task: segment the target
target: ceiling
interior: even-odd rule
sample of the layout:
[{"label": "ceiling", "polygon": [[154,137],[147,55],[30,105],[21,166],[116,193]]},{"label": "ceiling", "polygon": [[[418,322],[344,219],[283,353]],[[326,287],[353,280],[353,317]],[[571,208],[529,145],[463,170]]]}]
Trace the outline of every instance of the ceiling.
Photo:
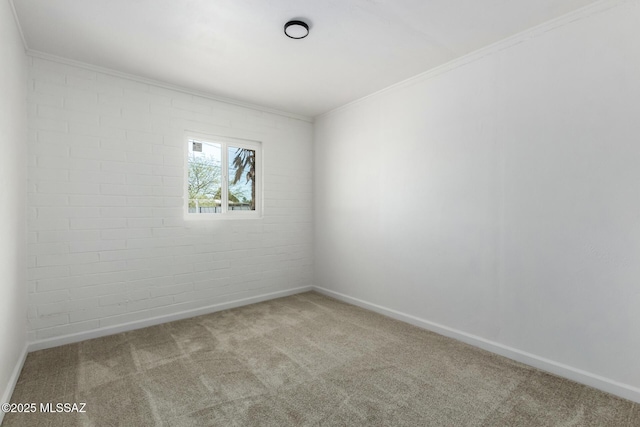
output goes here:
[{"label": "ceiling", "polygon": [[[595,0],[182,0],[12,0],[29,49],[160,81],[220,97],[224,97],[312,117],[435,67],[470,52],[591,3]],[[310,36],[301,40],[288,39],[283,33],[284,23],[293,18],[303,19],[311,26]]]}]

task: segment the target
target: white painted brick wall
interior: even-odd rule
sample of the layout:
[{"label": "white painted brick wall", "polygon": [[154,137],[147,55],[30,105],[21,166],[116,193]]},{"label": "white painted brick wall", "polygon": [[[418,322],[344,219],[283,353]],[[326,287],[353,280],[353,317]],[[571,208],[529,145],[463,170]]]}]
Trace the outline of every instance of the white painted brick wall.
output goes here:
[{"label": "white painted brick wall", "polygon": [[[234,105],[39,58],[30,58],[28,223],[29,231],[29,320],[31,340],[43,339],[131,322],[312,284],[312,184],[311,163],[312,123]],[[248,220],[187,221],[183,220],[184,168],[184,131],[258,140],[263,141],[264,175],[264,218]]]}]

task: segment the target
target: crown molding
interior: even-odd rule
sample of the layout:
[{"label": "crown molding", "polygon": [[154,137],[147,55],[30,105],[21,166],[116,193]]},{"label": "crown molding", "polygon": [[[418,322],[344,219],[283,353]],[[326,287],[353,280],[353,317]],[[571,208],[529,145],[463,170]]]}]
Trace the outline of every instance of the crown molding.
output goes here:
[{"label": "crown molding", "polygon": [[556,18],[550,20],[504,39],[454,59],[446,63],[399,82],[319,115],[315,116],[315,119],[323,118],[353,107],[368,100],[377,98],[391,91],[416,84],[423,81],[429,80],[460,67],[477,61],[483,58],[527,41],[555,29],[606,11],[625,4],[636,2],[639,0],[600,0]]},{"label": "crown molding", "polygon": [[19,33],[22,40],[25,52],[29,51],[28,45],[26,41],[22,27],[18,18],[17,12],[15,8],[14,1],[12,0],[8,0],[14,19],[16,25]]},{"label": "crown molding", "polygon": [[59,63],[125,79],[187,94],[197,96],[215,101],[251,109],[307,122],[314,122],[312,117],[284,111],[237,100],[216,96],[206,92],[189,89],[184,87],[157,80],[147,78],[115,70],[70,59],[31,49],[27,49],[26,54],[31,57]]}]

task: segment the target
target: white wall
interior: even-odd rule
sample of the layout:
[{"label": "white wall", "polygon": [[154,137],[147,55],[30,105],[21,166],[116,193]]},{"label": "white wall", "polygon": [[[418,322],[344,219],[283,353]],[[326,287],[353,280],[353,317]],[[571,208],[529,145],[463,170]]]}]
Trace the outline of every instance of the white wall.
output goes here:
[{"label": "white wall", "polygon": [[[0,104],[0,181],[2,185],[0,209],[0,403],[4,402],[9,396],[16,378],[11,378],[17,365],[21,363],[26,342],[26,237],[25,215],[26,207],[26,76],[27,69],[23,43],[14,19],[10,5],[7,1],[0,1]],[[3,416],[0,412],[0,423]]]},{"label": "white wall", "polygon": [[640,167],[640,2],[633,1],[580,14],[557,27],[550,26],[447,66],[448,72],[431,72],[316,119],[315,144],[315,285],[335,292],[449,328],[454,335],[512,350],[573,372],[604,381],[631,398],[640,399]]},{"label": "white wall", "polygon": [[[311,285],[312,269],[311,153],[312,126],[310,122],[212,100],[150,84],[31,56],[29,116],[29,284],[29,315],[30,339],[36,341],[147,320],[152,318]],[[184,221],[183,214],[185,130],[262,141],[264,164],[264,218],[258,219],[203,221]]]}]

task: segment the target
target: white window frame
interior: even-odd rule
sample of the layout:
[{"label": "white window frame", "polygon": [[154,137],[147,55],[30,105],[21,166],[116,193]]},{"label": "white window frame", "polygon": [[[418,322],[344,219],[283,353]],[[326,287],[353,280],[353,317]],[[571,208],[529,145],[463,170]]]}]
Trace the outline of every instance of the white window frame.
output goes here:
[{"label": "white window frame", "polygon": [[[253,219],[262,218],[263,214],[263,197],[262,184],[263,180],[262,167],[262,143],[258,141],[225,136],[198,133],[189,131],[185,132],[184,145],[185,154],[184,167],[184,201],[183,208],[184,218],[190,220],[242,219]],[[189,213],[189,194],[188,190],[189,180],[189,145],[192,140],[207,142],[221,145],[221,160],[222,166],[221,179],[222,183],[221,200],[221,212],[217,213]],[[249,149],[255,151],[255,174],[256,178],[255,187],[255,210],[228,210],[228,190],[229,186],[228,165],[228,146]]]}]

